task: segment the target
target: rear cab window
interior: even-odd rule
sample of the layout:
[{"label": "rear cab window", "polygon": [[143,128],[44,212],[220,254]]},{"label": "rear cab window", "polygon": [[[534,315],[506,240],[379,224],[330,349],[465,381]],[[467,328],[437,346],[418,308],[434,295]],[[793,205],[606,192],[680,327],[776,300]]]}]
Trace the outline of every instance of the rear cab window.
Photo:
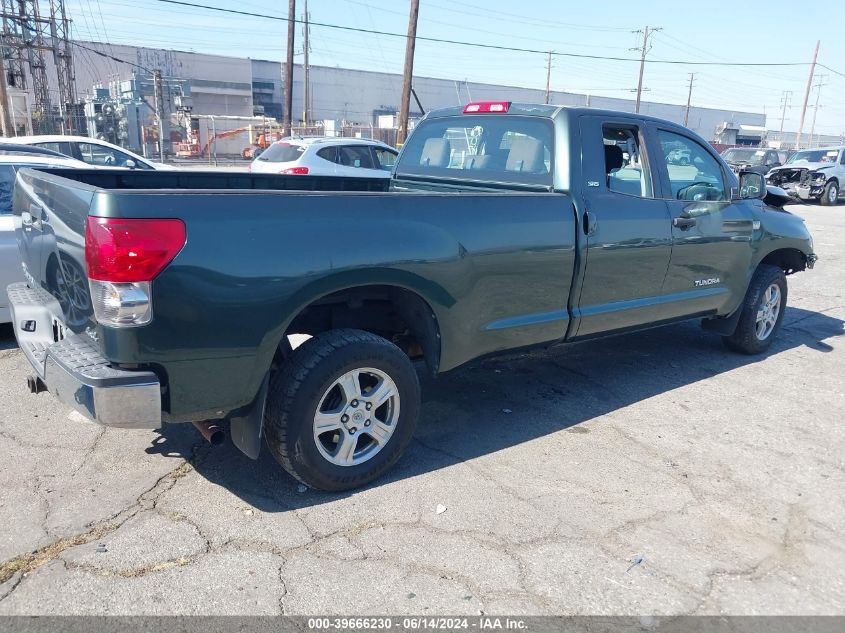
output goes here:
[{"label": "rear cab window", "polygon": [[293,162],[299,159],[306,150],[306,146],[299,144],[284,142],[276,142],[271,145],[256,158],[260,161],[279,163],[288,162]]},{"label": "rear cab window", "polygon": [[450,117],[428,119],[419,124],[411,135],[400,157],[395,173],[396,177],[410,176],[438,178],[471,182],[490,182],[551,187],[553,183],[553,149],[554,129],[551,119],[532,116],[510,115],[458,115]]}]

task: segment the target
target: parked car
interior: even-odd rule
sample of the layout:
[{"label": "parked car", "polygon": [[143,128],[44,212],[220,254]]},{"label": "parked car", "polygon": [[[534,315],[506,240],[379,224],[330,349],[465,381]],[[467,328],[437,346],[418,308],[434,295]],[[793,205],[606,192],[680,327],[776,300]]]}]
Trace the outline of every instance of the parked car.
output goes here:
[{"label": "parked car", "polygon": [[6,289],[8,285],[18,281],[24,280],[20,254],[16,240],[14,220],[12,213],[12,195],[17,171],[23,167],[87,168],[85,164],[52,151],[26,147],[21,152],[13,150],[12,146],[0,145],[0,324],[9,322],[11,317]]},{"label": "parked car", "polygon": [[397,156],[397,150],[382,142],[366,139],[331,137],[305,137],[303,138],[285,138],[272,144],[259,155],[250,165],[250,172],[296,175],[341,176],[379,178],[389,178]]},{"label": "parked car", "polygon": [[743,171],[751,171],[765,176],[771,169],[781,166],[784,161],[781,155],[777,150],[764,148],[728,148],[722,152],[722,156],[735,173],[739,173]]},{"label": "parked car", "polygon": [[149,170],[173,170],[175,167],[146,159],[126,149],[102,140],[81,136],[47,135],[8,138],[9,142],[48,149],[76,159],[96,168],[119,168]]},{"label": "parked car", "polygon": [[768,183],[782,188],[789,194],[802,200],[819,200],[822,205],[836,205],[840,199],[842,185],[845,181],[845,147],[830,147],[817,149],[800,150],[793,154],[783,166],[771,170],[766,177]]},{"label": "parked car", "polygon": [[691,158],[690,152],[685,149],[671,149],[666,156],[667,163],[677,165],[686,166],[690,164]]},{"label": "parked car", "polygon": [[[411,441],[420,408],[420,386],[412,360],[423,360],[433,374],[446,372],[485,355],[587,339],[696,318],[734,350],[754,355],[768,349],[782,324],[787,301],[787,275],[813,267],[816,257],[804,220],[773,205],[759,173],[734,174],[706,140],[677,124],[640,115],[585,108],[487,102],[429,112],[417,125],[401,151],[391,179],[235,174],[221,180],[208,173],[161,174],[21,171],[13,210],[21,218],[20,245],[31,281],[10,286],[16,336],[33,372],[28,382],[33,393],[49,389],[61,401],[105,425],[155,428],[165,423],[194,422],[207,437],[220,437],[210,420],[228,421],[234,445],[255,459],[264,440],[283,468],[310,487],[341,491],[366,484],[391,468]],[[46,268],[51,259],[85,272],[76,290],[90,294],[90,311],[69,316]],[[690,165],[674,165],[665,157],[681,146]],[[34,208],[49,220],[39,227],[26,221]],[[312,337],[292,351],[288,337],[295,333]],[[32,250],[41,233],[49,250]]]}]

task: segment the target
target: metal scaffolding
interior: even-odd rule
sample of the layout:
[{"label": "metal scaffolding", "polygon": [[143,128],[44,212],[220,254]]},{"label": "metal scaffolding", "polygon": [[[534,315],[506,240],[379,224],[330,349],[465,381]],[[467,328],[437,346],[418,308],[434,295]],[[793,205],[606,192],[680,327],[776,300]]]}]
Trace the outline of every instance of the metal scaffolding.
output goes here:
[{"label": "metal scaffolding", "polygon": [[[64,0],[48,0],[49,15],[42,16],[39,0],[2,0],[2,23],[3,29],[0,41],[7,71],[7,85],[20,89],[27,89],[29,82],[33,100],[31,112],[33,131],[38,134],[75,131],[78,127],[74,74],[71,47],[69,40],[69,27]],[[57,75],[58,96],[56,108],[51,97],[47,68],[47,53],[52,53]]]}]

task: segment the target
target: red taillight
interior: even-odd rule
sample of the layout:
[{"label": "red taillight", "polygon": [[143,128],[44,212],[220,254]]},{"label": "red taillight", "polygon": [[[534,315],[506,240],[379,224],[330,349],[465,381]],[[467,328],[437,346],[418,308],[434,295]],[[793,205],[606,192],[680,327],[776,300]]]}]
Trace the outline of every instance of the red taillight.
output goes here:
[{"label": "red taillight", "polygon": [[497,101],[494,102],[476,102],[467,104],[462,112],[469,114],[476,113],[507,113],[511,102]]},{"label": "red taillight", "polygon": [[308,167],[292,167],[283,170],[280,172],[281,174],[296,175],[306,175],[310,172]]},{"label": "red taillight", "polygon": [[89,279],[114,282],[136,282],[151,281],[167,266],[187,242],[184,223],[177,219],[121,219],[89,217],[86,229],[85,253]]}]

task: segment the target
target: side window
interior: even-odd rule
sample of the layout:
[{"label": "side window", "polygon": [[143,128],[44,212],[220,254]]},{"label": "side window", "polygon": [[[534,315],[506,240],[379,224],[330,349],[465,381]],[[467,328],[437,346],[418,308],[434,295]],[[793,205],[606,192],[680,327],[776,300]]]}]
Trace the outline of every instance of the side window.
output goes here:
[{"label": "side window", "polygon": [[611,191],[628,195],[645,198],[653,198],[653,186],[644,144],[640,130],[637,126],[605,124],[603,128],[603,146],[607,188]]},{"label": "side window", "polygon": [[371,169],[375,169],[372,158],[370,154],[369,147],[363,145],[361,146],[343,146],[339,148],[339,161],[341,165],[358,168]]},{"label": "side window", "polygon": [[842,153],[840,161],[840,164],[845,165],[845,150],[843,150]]},{"label": "side window", "polygon": [[40,143],[35,143],[34,146],[58,152],[63,154],[68,155],[67,148],[62,148],[62,145],[66,145],[64,143],[54,142],[44,142]]},{"label": "side window", "polygon": [[672,198],[686,200],[724,201],[730,199],[720,164],[705,148],[696,141],[685,136],[664,130],[658,130],[658,138],[662,152],[662,160],[668,172]]},{"label": "side window", "polygon": [[337,148],[333,146],[322,148],[316,152],[317,156],[323,159],[333,163],[338,163],[337,154]]},{"label": "side window", "polygon": [[774,164],[779,162],[777,154],[774,152],[769,152],[767,156],[766,163],[767,166],[775,165]]},{"label": "side window", "polygon": [[10,165],[2,165],[0,168],[0,216],[5,215],[10,215],[12,212],[12,197],[16,174],[15,169]]},{"label": "side window", "polygon": [[390,172],[395,164],[397,154],[389,150],[382,148],[377,147],[373,148],[376,158],[377,164],[377,168]]},{"label": "side window", "polygon": [[89,143],[79,143],[78,145],[82,161],[93,165],[111,167],[127,167],[127,161],[132,161],[137,169],[149,169],[145,164],[139,162],[131,156],[121,151],[112,149],[108,147]]}]

